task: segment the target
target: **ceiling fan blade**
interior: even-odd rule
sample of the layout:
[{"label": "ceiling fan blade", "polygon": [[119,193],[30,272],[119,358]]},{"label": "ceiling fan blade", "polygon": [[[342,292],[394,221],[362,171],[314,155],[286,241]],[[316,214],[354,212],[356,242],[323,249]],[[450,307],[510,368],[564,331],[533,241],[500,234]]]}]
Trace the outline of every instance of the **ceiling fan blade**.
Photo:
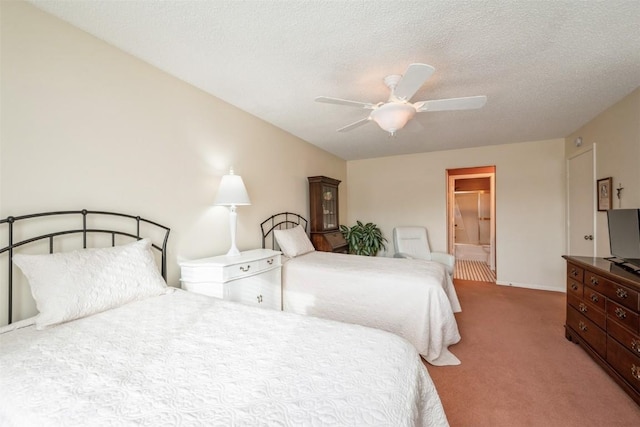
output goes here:
[{"label": "ceiling fan blade", "polygon": [[320,96],[315,98],[315,101],[318,102],[334,104],[352,106],[361,108],[366,109],[373,109],[374,104],[365,102],[354,101],[336,98]]},{"label": "ceiling fan blade", "polygon": [[482,107],[486,104],[487,98],[486,96],[473,96],[469,97],[451,98],[447,99],[433,100],[418,102],[414,103],[417,112],[448,111],[456,110],[477,109]]},{"label": "ceiling fan blade", "polygon": [[393,95],[398,99],[408,101],[420,88],[434,72],[435,68],[427,64],[416,63],[410,64],[393,91]]},{"label": "ceiling fan blade", "polygon": [[367,117],[362,119],[343,127],[337,130],[339,132],[346,132],[361,126],[368,123],[370,121],[369,117]]}]

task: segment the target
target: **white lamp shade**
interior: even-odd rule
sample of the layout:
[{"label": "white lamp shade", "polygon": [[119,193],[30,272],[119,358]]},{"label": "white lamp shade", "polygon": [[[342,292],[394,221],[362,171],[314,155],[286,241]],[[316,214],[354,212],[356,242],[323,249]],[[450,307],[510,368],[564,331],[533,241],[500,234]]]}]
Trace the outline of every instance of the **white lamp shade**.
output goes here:
[{"label": "white lamp shade", "polygon": [[370,117],[373,120],[384,130],[392,134],[406,125],[407,122],[415,115],[416,111],[415,107],[413,105],[399,102],[390,102],[383,105],[371,112]]},{"label": "white lamp shade", "polygon": [[223,175],[214,204],[217,205],[234,206],[243,205],[250,205],[251,203],[242,179],[241,176],[234,175],[232,170],[229,175]]}]

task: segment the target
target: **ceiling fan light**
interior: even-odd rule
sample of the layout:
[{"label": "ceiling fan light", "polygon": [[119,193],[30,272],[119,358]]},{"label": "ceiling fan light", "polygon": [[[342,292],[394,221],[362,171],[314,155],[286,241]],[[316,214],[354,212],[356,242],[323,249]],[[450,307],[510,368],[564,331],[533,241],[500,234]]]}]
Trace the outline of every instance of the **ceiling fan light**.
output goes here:
[{"label": "ceiling fan light", "polygon": [[370,117],[373,120],[379,125],[379,127],[393,135],[398,130],[404,127],[409,120],[415,115],[416,111],[413,105],[405,103],[390,102],[383,105],[371,112]]}]

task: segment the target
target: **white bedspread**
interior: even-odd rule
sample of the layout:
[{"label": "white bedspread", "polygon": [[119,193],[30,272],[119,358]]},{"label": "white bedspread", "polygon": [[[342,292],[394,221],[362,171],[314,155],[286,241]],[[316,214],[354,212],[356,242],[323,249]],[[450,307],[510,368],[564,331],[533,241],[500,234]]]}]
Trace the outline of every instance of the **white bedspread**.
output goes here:
[{"label": "white bedspread", "polygon": [[359,326],[245,306],[177,290],[170,294],[128,304],[122,307],[41,331],[30,327],[0,335],[0,426],[93,426],[112,425],[175,426],[321,426],[326,425],[447,426],[446,418],[433,384],[415,349],[403,339],[385,332]]},{"label": "white bedspread", "polygon": [[451,279],[441,264],[422,260],[348,255],[315,251],[286,261],[283,267],[283,309],[287,311],[373,327],[394,333],[410,341],[427,361],[434,365],[455,365],[461,363],[448,349],[449,345],[457,343],[460,339],[454,312],[460,311],[460,305]]}]

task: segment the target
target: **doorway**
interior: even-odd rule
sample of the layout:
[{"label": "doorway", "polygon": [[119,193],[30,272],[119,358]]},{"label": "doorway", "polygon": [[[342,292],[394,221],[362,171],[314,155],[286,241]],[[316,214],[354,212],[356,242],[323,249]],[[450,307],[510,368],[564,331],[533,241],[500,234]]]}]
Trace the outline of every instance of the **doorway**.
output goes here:
[{"label": "doorway", "polygon": [[495,166],[484,166],[479,167],[452,169],[447,170],[447,209],[448,251],[456,257],[456,266],[453,277],[459,279],[496,283],[495,215]]}]

